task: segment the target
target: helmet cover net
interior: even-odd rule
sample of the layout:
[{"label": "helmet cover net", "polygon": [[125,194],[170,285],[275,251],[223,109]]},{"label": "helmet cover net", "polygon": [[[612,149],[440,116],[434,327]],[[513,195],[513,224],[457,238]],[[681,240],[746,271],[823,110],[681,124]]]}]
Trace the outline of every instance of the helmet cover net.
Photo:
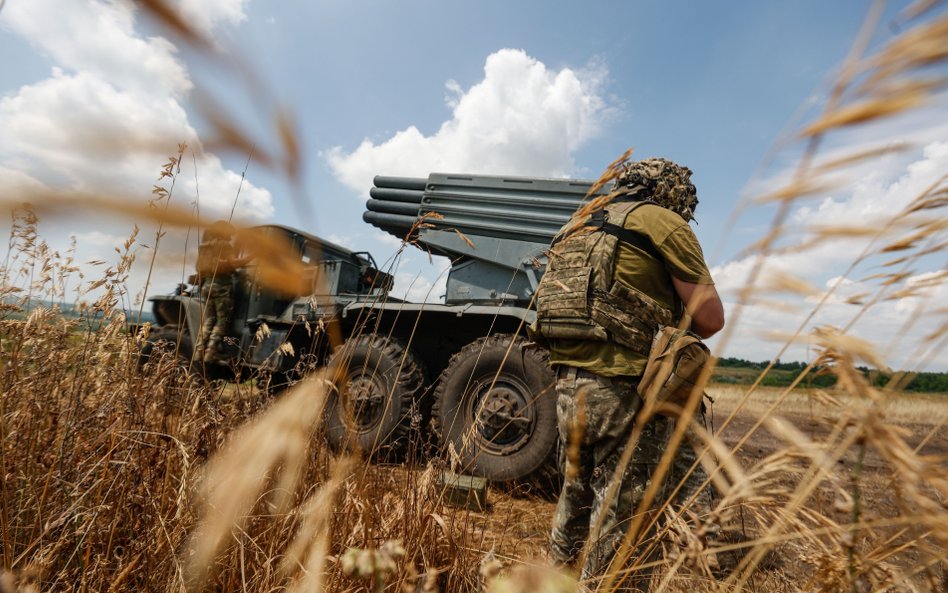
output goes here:
[{"label": "helmet cover net", "polygon": [[635,161],[623,164],[615,180],[614,190],[639,186],[644,187],[649,194],[649,198],[664,207],[675,212],[687,221],[693,220],[698,201],[695,187],[690,179],[692,173],[690,169],[663,158],[650,158],[640,161]]}]

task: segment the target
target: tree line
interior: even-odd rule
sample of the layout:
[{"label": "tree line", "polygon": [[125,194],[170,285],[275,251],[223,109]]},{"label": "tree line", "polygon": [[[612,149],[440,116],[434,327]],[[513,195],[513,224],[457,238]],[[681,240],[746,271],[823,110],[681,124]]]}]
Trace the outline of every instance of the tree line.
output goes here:
[{"label": "tree line", "polygon": [[[857,367],[869,380],[873,386],[882,388],[891,385],[894,377],[900,390],[912,392],[948,393],[948,372],[918,372],[914,373],[890,372],[864,367]],[[752,384],[763,370],[769,365],[769,361],[756,362],[734,357],[725,357],[718,360],[717,367],[712,380],[719,383],[740,384]],[[808,365],[802,361],[783,362],[778,359],[760,383],[765,386],[787,387],[794,383]],[[800,381],[799,386],[826,388],[834,386],[837,380],[830,367],[816,366]]]}]

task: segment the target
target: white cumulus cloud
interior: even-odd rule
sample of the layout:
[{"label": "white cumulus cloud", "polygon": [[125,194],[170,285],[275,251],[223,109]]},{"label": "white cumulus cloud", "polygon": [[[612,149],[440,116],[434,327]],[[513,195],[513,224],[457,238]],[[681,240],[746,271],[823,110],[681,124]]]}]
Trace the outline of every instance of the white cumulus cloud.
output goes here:
[{"label": "white cumulus cloud", "polygon": [[[0,16],[3,27],[26,38],[54,63],[49,77],[8,92],[0,101],[0,167],[17,173],[0,178],[0,189],[6,196],[43,186],[148,197],[162,165],[181,141],[194,150],[202,209],[210,215],[230,213],[241,175],[227,168],[216,155],[204,153],[182,102],[193,85],[172,44],[162,37],[145,37],[136,28],[137,9],[127,0],[108,2],[97,0],[33,0],[9,4]],[[209,26],[242,21],[245,1],[221,0],[194,2],[182,0],[181,6],[188,16],[201,14]],[[272,198],[268,191],[245,180],[237,210],[239,215],[260,220],[273,214]],[[191,190],[191,200],[198,198],[193,170],[181,190]]]},{"label": "white cumulus cloud", "polygon": [[[895,259],[899,253],[868,257],[844,279],[839,274],[870,245],[870,237],[830,237],[802,250],[791,250],[766,256],[759,285],[766,286],[768,277],[792,275],[825,292],[835,287],[835,292],[815,316],[807,321],[806,316],[824,294],[819,293],[806,296],[758,290],[753,301],[742,311],[737,333],[723,354],[755,360],[775,356],[784,339],[770,341],[766,336],[776,333],[783,337],[801,328],[805,335],[821,324],[842,327],[854,321],[850,333],[873,343],[893,368],[914,369],[920,364],[939,369],[948,368],[948,353],[936,353],[930,361],[921,356],[931,347],[930,331],[947,321],[937,307],[948,298],[948,291],[940,274],[944,262],[932,257],[922,257],[913,262],[903,283],[885,289],[872,276],[879,273],[902,272],[900,267],[882,267],[885,260]],[[881,229],[943,175],[948,168],[948,142],[932,142],[896,177],[879,172],[868,175],[853,186],[849,193],[826,198],[815,205],[798,208],[790,218],[791,226],[786,229],[806,243],[820,228],[857,225],[869,229]],[[757,256],[749,256],[722,265],[712,270],[718,288],[726,300],[728,310],[733,311],[738,291],[745,286]],[[806,358],[807,346],[802,342],[790,348],[784,359],[799,360]],[[881,290],[883,296],[866,313],[860,313],[863,303],[868,302]],[[876,251],[895,238],[891,236],[874,245]],[[909,234],[918,218],[899,232]]]},{"label": "white cumulus cloud", "polygon": [[143,37],[135,31],[136,8],[126,0],[107,2],[92,0],[30,0],[26,2],[9,2],[0,13],[0,23],[14,32],[21,35],[59,66],[69,71],[80,72],[105,80],[117,87],[180,97],[193,87],[185,67],[177,58],[174,46],[166,39],[159,37]]},{"label": "white cumulus cloud", "polygon": [[[244,179],[214,154],[204,151],[185,104],[194,85],[186,66],[170,40],[141,32],[139,7],[129,0],[33,0],[7,3],[0,13],[0,30],[23,37],[50,62],[50,74],[17,88],[3,89],[0,104],[0,200],[11,203],[29,199],[30,193],[56,189],[74,190],[147,202],[162,166],[184,141],[189,147],[171,199],[178,204],[198,204],[203,217],[228,216],[233,208],[238,218],[262,221],[274,214],[271,192]],[[126,237],[133,222],[108,219],[95,212],[96,229],[90,233],[88,220],[68,219],[42,221],[43,227],[57,232],[47,238],[61,250],[71,234],[76,236],[78,262],[99,259],[110,261],[117,238]],[[246,0],[177,0],[176,5],[190,23],[208,35],[221,33],[245,20]],[[185,232],[170,231],[157,262],[172,260],[179,276],[184,260],[182,252]],[[141,251],[128,286],[142,286],[150,258],[147,248],[135,247]],[[172,284],[158,271],[152,280],[155,290],[164,290]],[[143,227],[138,241],[152,243],[155,230]]]},{"label": "white cumulus cloud", "polygon": [[393,296],[412,302],[420,303],[422,302],[441,303],[446,292],[447,278],[447,269],[451,265],[439,257],[439,265],[431,266],[437,274],[433,279],[429,278],[429,274],[424,274],[398,271],[394,276],[394,285],[391,292]]},{"label": "white cumulus cloud", "polygon": [[351,250],[357,250],[358,248],[355,242],[351,236],[332,233],[327,238],[328,241],[335,244]]},{"label": "white cumulus cloud", "polygon": [[453,115],[428,137],[412,124],[383,142],[377,143],[366,139],[351,153],[337,146],[324,154],[337,178],[351,188],[363,193],[370,187],[373,176],[380,173],[423,177],[433,171],[561,177],[569,175],[574,167],[573,152],[597,134],[614,111],[601,94],[606,75],[605,68],[599,65],[581,70],[566,68],[554,71],[522,50],[502,49],[488,56],[484,68],[484,79],[465,91],[455,80],[447,80],[445,100]]},{"label": "white cumulus cloud", "polygon": [[227,26],[235,26],[247,19],[245,9],[250,0],[177,0],[178,10],[190,25],[195,26],[207,33],[211,33],[215,29],[222,25]]}]

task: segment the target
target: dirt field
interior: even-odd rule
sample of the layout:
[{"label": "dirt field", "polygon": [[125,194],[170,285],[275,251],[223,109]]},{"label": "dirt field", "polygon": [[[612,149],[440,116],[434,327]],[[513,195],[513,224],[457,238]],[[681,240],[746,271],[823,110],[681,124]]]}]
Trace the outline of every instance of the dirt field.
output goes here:
[{"label": "dirt field", "polygon": [[[454,525],[457,533],[467,532],[466,540],[473,553],[482,554],[492,551],[499,558],[506,561],[546,563],[549,529],[555,502],[492,488],[489,493],[490,509],[486,514],[446,507],[447,522]],[[903,429],[906,442],[926,456],[948,463],[948,396],[901,394],[893,397],[885,412],[886,418]],[[781,390],[765,389],[755,394],[721,432],[721,427],[737,405],[742,392],[732,387],[712,387],[709,391],[714,399],[713,414],[708,417],[726,445],[733,449],[781,394]],[[798,392],[788,397],[778,405],[776,415],[789,421],[811,439],[819,441],[827,436],[840,416],[840,408],[818,393]],[[860,485],[864,521],[897,516],[892,470],[869,448],[862,463]],[[770,584],[758,582],[756,590],[797,590],[802,578],[812,569],[788,558],[781,558],[779,552],[768,564],[769,569],[763,578]],[[761,427],[754,432],[736,454],[743,467],[749,468],[788,444]],[[838,496],[829,486],[821,485],[808,501],[808,507],[845,522],[849,516],[838,508]],[[835,472],[840,483],[850,483],[858,461],[854,451],[849,451],[837,465]],[[750,538],[758,535],[751,519],[744,525],[729,525],[730,529],[743,529]],[[838,403],[850,409],[863,404],[845,399]],[[924,582],[919,583],[920,590],[937,590],[943,582],[934,587]],[[785,486],[792,488],[796,482],[788,475]],[[944,575],[943,567],[935,566],[935,575]]]}]

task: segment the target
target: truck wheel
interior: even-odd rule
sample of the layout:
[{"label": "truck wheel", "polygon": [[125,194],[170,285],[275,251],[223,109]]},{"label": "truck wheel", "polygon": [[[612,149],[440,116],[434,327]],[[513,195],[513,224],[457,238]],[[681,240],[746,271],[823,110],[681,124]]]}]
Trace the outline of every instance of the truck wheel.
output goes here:
[{"label": "truck wheel", "polygon": [[292,372],[288,373],[267,371],[258,371],[255,378],[256,386],[262,393],[269,397],[273,397],[291,387],[297,382],[296,376]]},{"label": "truck wheel", "polygon": [[191,340],[186,330],[175,325],[160,326],[152,329],[139,353],[139,364],[143,365],[149,362],[153,356],[157,357],[159,352],[168,355],[177,356],[178,364],[185,369],[190,368],[193,349]]},{"label": "truck wheel", "polygon": [[358,449],[377,455],[383,452],[400,453],[404,447],[414,419],[420,423],[417,400],[423,391],[425,381],[423,368],[411,351],[396,339],[375,335],[354,337],[347,341],[332,354],[329,365],[338,378],[338,387],[328,405],[327,424],[327,435],[330,445],[337,449]]},{"label": "truck wheel", "polygon": [[546,480],[554,469],[558,440],[556,413],[555,376],[548,363],[548,352],[539,348],[526,346],[526,341],[517,336],[498,335],[476,340],[454,355],[440,379],[435,392],[434,415],[435,429],[440,432],[444,447],[451,446],[460,457],[461,471],[503,482],[531,479]]}]

